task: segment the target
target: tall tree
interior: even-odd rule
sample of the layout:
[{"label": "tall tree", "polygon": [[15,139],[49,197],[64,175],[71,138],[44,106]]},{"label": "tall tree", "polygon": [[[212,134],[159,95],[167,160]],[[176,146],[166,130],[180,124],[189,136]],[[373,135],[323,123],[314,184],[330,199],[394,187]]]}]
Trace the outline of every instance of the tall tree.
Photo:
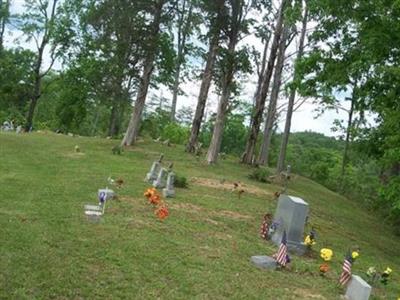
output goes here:
[{"label": "tall tree", "polygon": [[144,107],[150,82],[151,76],[153,72],[156,56],[160,47],[160,26],[165,16],[163,9],[168,2],[167,0],[154,0],[149,5],[149,11],[151,14],[152,18],[146,38],[145,49],[146,53],[143,62],[143,69],[138,88],[133,112],[127,129],[121,144],[127,146],[134,144],[138,136],[142,114]]},{"label": "tall tree", "polygon": [[206,159],[208,164],[212,164],[217,162],[219,152],[221,146],[224,126],[230,98],[235,85],[234,78],[235,73],[240,69],[241,65],[240,61],[243,57],[244,51],[236,52],[236,47],[240,39],[241,34],[248,31],[249,20],[245,18],[250,7],[249,2],[242,0],[229,0],[229,14],[226,19],[226,29],[224,29],[227,41],[227,48],[222,51],[223,58],[219,75],[221,94],[219,100],[216,119],[214,125],[213,133],[210,145],[208,150]]},{"label": "tall tree", "polygon": [[181,80],[181,72],[185,62],[189,49],[188,40],[194,29],[198,26],[199,20],[197,13],[194,12],[194,5],[193,0],[180,0],[177,4],[177,22],[177,29],[176,27],[177,32],[176,43],[177,53],[175,61],[174,78],[173,88],[172,93],[171,116],[171,121],[175,121],[176,108],[177,104],[177,99],[180,91],[179,87]]},{"label": "tall tree", "polygon": [[262,165],[268,165],[268,162],[272,132],[273,126],[276,119],[277,104],[281,87],[282,79],[282,75],[285,59],[285,52],[287,44],[289,33],[289,25],[284,26],[282,37],[280,41],[278,56],[274,74],[273,84],[267,114],[265,121],[263,139],[260,152],[258,159],[258,163]]},{"label": "tall tree", "polygon": [[[42,79],[48,74],[56,58],[56,45],[53,38],[55,31],[56,11],[58,3],[58,0],[48,1],[42,1],[26,0],[24,5],[26,12],[21,15],[21,28],[28,41],[34,40],[37,48],[35,68],[33,76],[34,78],[33,90],[30,99],[30,104],[26,119],[25,127],[29,131],[32,127],[35,110],[42,93],[41,88]],[[42,71],[43,63],[43,59],[45,54],[45,50],[48,45],[51,45],[50,51],[50,61],[49,66],[46,70]]]},{"label": "tall tree", "polygon": [[248,138],[246,144],[246,148],[241,160],[242,163],[252,164],[256,145],[262,119],[262,116],[264,111],[266,98],[268,93],[273,71],[281,37],[282,36],[283,22],[284,16],[287,0],[282,0],[278,13],[277,20],[275,27],[274,36],[269,56],[267,67],[264,73],[263,78],[261,90],[256,100],[254,111],[252,117],[251,127]]},{"label": "tall tree", "polygon": [[208,93],[211,83],[214,64],[219,46],[221,32],[222,28],[225,3],[226,0],[216,0],[206,4],[204,10],[208,11],[211,21],[209,25],[209,30],[208,34],[209,38],[209,49],[207,55],[205,68],[202,75],[202,79],[199,93],[194,117],[192,123],[190,136],[186,148],[186,152],[194,152],[195,148],[197,144],[202,121],[204,114]]},{"label": "tall tree", "polygon": [[297,55],[295,62],[295,65],[293,77],[293,84],[290,85],[290,91],[287,109],[284,131],[282,137],[277,167],[277,173],[283,172],[284,168],[286,156],[286,152],[290,133],[291,123],[296,95],[296,83],[299,79],[298,71],[296,71],[296,63],[303,57],[307,27],[308,19],[308,13],[307,0],[304,3],[304,9],[302,24]]},{"label": "tall tree", "polygon": [[0,54],[3,49],[4,45],[3,46],[5,29],[9,18],[9,14],[10,0],[0,0]]}]

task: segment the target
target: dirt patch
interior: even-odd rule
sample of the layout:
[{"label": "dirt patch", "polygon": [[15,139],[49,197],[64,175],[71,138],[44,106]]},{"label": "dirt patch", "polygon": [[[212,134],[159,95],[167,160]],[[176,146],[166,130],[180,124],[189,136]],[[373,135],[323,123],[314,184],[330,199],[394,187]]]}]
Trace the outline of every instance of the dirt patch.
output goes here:
[{"label": "dirt patch", "polygon": [[218,211],[213,213],[218,216],[232,218],[230,219],[245,220],[252,219],[252,217],[251,216],[238,213],[237,212],[224,210],[225,211]]},{"label": "dirt patch", "polygon": [[[234,182],[233,181],[221,180],[206,178],[194,177],[190,180],[193,184],[202,186],[215,188],[224,190],[232,192],[234,192]],[[260,196],[268,196],[273,197],[273,192],[251,185],[242,183],[238,183],[239,185],[237,189],[241,189],[244,190],[244,194],[248,193]]]},{"label": "dirt patch", "polygon": [[85,153],[81,152],[76,152],[74,153],[68,153],[63,155],[64,157],[71,158],[81,158],[85,156]]},{"label": "dirt patch", "polygon": [[[170,207],[174,209],[181,210],[188,212],[205,212],[208,216],[213,217],[211,216],[218,217],[223,217],[232,219],[237,220],[245,220],[252,219],[252,217],[248,215],[241,214],[237,212],[225,210],[221,211],[213,211],[207,210],[203,207],[188,203],[179,203],[175,204],[171,204]],[[210,218],[207,218],[204,220],[215,225],[219,225],[220,223]]]},{"label": "dirt patch", "polygon": [[295,299],[316,299],[325,300],[327,299],[323,296],[319,294],[314,294],[310,293],[310,291],[306,289],[301,289],[299,288],[294,291],[294,296],[297,296],[292,298]]}]

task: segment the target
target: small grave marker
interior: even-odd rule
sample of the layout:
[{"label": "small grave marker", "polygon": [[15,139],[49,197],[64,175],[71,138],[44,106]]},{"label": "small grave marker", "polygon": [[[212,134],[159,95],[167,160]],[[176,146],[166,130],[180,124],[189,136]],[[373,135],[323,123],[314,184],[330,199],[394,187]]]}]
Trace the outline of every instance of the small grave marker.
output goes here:
[{"label": "small grave marker", "polygon": [[372,287],[359,276],[357,275],[352,275],[352,277],[347,287],[345,298],[349,300],[368,300],[370,296]]}]

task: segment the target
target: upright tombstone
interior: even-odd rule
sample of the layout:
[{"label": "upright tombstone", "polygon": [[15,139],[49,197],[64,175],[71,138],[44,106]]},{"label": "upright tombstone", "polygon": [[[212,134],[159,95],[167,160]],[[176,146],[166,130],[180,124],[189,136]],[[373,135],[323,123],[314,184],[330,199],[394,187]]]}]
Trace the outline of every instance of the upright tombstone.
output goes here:
[{"label": "upright tombstone", "polygon": [[154,161],[151,167],[150,172],[147,173],[146,177],[146,181],[150,183],[152,183],[156,180],[161,168],[161,163],[163,158],[163,154],[161,154],[159,159],[158,161]]},{"label": "upright tombstone", "polygon": [[370,296],[371,292],[371,286],[360,277],[356,275],[352,275],[352,277],[347,287],[345,298],[349,300],[368,300]]},{"label": "upright tombstone", "polygon": [[306,247],[303,243],[303,238],[304,228],[308,214],[309,206],[303,199],[285,194],[281,194],[278,201],[278,205],[274,217],[278,224],[275,231],[272,236],[271,239],[278,247],[281,242],[284,230],[286,230],[287,238],[287,246],[289,251],[296,253],[300,255],[304,254],[306,250]]},{"label": "upright tombstone", "polygon": [[163,189],[163,196],[166,197],[174,197],[175,195],[174,184],[175,178],[175,174],[172,172],[171,171],[168,175],[166,184],[166,188]]},{"label": "upright tombstone", "polygon": [[166,184],[166,179],[168,174],[168,170],[164,168],[161,168],[156,179],[156,180],[153,181],[153,186],[156,188],[164,188]]}]

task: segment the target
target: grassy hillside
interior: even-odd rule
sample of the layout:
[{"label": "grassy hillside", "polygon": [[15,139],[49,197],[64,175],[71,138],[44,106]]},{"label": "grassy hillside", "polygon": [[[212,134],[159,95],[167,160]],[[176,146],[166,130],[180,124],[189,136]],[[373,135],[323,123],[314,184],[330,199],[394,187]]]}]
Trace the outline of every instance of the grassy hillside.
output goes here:
[{"label": "grassy hillside", "polygon": [[[140,143],[120,156],[111,154],[111,147],[117,143],[111,140],[66,136],[42,133],[23,135],[0,133],[0,298],[9,299],[121,299],[338,299],[343,289],[336,287],[344,254],[349,246],[356,244],[361,247],[360,257],[353,267],[354,273],[360,274],[373,265],[382,269],[389,266],[394,270],[388,287],[379,286],[373,290],[373,299],[397,299],[400,295],[400,241],[380,219],[350,200],[346,199],[307,179],[297,176],[291,181],[289,193],[304,198],[310,205],[310,221],[318,230],[317,250],[323,246],[332,247],[335,255],[327,279],[318,275],[319,258],[294,257],[289,270],[271,272],[257,269],[249,261],[250,256],[262,254],[272,255],[277,247],[260,239],[258,232],[263,213],[275,210],[276,202],[272,194],[281,187],[250,181],[247,177],[251,169],[228,159],[215,166],[210,167],[183,152],[182,147],[168,147],[148,141]],[[190,189],[177,189],[177,197],[169,201],[170,217],[163,222],[157,220],[142,194],[148,186],[143,179],[151,164],[161,152],[165,154],[165,162],[174,162],[174,171],[189,178]],[[105,217],[98,223],[88,222],[83,213],[83,205],[97,202],[97,189],[105,186],[109,175],[123,178],[126,184],[119,192],[119,200],[108,203]],[[247,191],[240,200],[228,190],[234,180],[246,184]],[[82,153],[74,153],[74,145],[79,145]]]}]

